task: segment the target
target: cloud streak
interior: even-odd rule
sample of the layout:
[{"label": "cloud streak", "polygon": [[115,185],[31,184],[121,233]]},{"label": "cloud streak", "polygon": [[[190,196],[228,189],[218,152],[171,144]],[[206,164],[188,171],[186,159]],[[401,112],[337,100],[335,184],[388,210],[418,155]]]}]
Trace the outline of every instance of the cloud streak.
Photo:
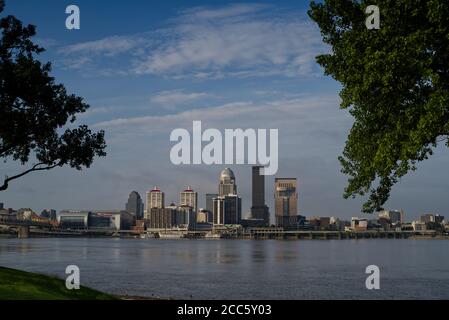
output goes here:
[{"label": "cloud streak", "polygon": [[[86,61],[81,58],[89,58],[89,68],[96,67],[102,69],[101,65],[109,58],[112,64],[118,56],[117,67],[125,65],[127,70],[119,70],[123,74],[152,75],[173,77],[194,76],[199,79],[210,78],[235,77],[288,76],[309,75],[317,71],[314,59],[316,55],[326,51],[316,26],[300,18],[289,13],[282,12],[272,13],[269,6],[255,4],[253,5],[234,5],[217,8],[198,7],[184,11],[169,22],[166,28],[128,36],[113,36],[98,40],[70,45],[60,49],[59,53],[68,61],[73,57],[78,61]],[[73,68],[82,68],[83,64],[76,63]]]}]

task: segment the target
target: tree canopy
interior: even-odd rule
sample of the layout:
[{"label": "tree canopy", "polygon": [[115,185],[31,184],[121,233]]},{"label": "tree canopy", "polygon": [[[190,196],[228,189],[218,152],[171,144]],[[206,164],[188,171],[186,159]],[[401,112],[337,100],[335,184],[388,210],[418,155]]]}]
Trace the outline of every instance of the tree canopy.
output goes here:
[{"label": "tree canopy", "polygon": [[[36,34],[36,27],[31,25],[23,26],[22,22],[13,16],[7,16],[0,19],[0,158],[6,159],[12,159],[26,165],[32,158],[37,160],[25,170],[10,176],[6,176],[0,183],[0,191],[7,189],[10,182],[31,172],[47,170],[66,165],[80,170],[91,165],[95,156],[105,156],[104,131],[94,133],[85,125],[75,127],[76,114],[84,112],[90,107],[81,98],[67,93],[63,84],[56,84],[54,78],[50,76],[51,64],[38,61],[34,57],[45,50],[32,42],[31,38]],[[4,8],[4,1],[0,0],[0,14]]]},{"label": "tree canopy", "polygon": [[[369,213],[380,209],[389,198],[392,186],[411,170],[416,170],[417,163],[428,158],[438,144],[443,142],[449,147],[449,0],[376,0],[362,1],[340,0],[325,0],[318,3],[312,0],[308,14],[319,26],[324,42],[330,46],[330,53],[318,56],[317,61],[324,69],[325,73],[341,83],[341,109],[348,109],[354,120],[342,154],[339,158],[342,166],[342,172],[348,175],[348,183],[344,193],[344,198],[368,195],[368,200],[363,206],[363,211]],[[365,8],[369,5],[377,5],[380,10],[380,30],[367,30]]]}]

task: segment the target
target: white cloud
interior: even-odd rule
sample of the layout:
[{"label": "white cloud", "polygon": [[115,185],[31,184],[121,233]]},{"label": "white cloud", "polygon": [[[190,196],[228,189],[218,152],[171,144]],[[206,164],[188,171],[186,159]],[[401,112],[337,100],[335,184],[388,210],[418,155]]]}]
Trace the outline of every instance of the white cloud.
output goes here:
[{"label": "white cloud", "polygon": [[[67,58],[85,56],[91,59],[95,57],[99,69],[110,58],[110,63],[116,63],[116,69],[126,67],[121,73],[148,74],[180,78],[189,75],[199,79],[231,77],[256,77],[276,75],[288,76],[309,75],[317,69],[314,56],[326,51],[317,27],[310,22],[306,22],[302,11],[295,15],[279,11],[275,13],[270,6],[253,4],[255,5],[233,5],[217,8],[200,7],[181,12],[176,18],[169,21],[167,28],[128,36],[115,36],[93,41],[62,47],[59,52]],[[120,56],[120,61],[111,60]]]},{"label": "white cloud", "polygon": [[162,91],[151,97],[150,101],[154,103],[168,107],[170,107],[194,101],[210,96],[209,94],[202,92],[193,92],[187,93],[181,90],[170,90],[166,91]]},{"label": "white cloud", "polygon": [[164,115],[153,115],[115,119],[96,123],[93,127],[107,129],[109,133],[119,136],[125,134],[129,136],[137,134],[162,133],[169,132],[176,128],[190,128],[193,120],[201,120],[205,127],[211,127],[220,129],[227,128],[280,128],[281,136],[288,141],[295,142],[297,138],[293,138],[300,135],[304,138],[313,133],[325,138],[332,138],[333,134],[345,135],[341,130],[342,123],[347,124],[348,117],[338,109],[339,101],[337,96],[322,96],[320,97],[304,97],[295,99],[274,101],[261,104],[249,102],[237,102],[197,109],[188,110]]},{"label": "white cloud", "polygon": [[66,55],[86,55],[95,54],[99,55],[103,54],[106,56],[114,56],[118,54],[128,52],[136,47],[144,41],[142,38],[135,36],[112,36],[103,39],[75,44],[66,46],[59,49],[59,53]]}]

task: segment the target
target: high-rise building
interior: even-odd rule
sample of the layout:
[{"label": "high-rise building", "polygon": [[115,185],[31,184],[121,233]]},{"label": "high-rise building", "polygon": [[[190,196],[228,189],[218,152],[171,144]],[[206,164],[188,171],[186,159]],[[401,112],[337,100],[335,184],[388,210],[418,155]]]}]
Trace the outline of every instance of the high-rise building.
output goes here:
[{"label": "high-rise building", "polygon": [[232,170],[228,168],[226,168],[221,172],[220,176],[219,189],[219,196],[236,195],[237,193],[237,187],[235,182],[235,178],[234,174]]},{"label": "high-rise building", "polygon": [[213,199],[219,196],[217,195],[219,194],[213,193],[215,194],[209,193],[208,192],[205,196],[206,200],[206,207],[205,209],[210,212],[213,212]]},{"label": "high-rise building", "polygon": [[262,219],[267,227],[270,222],[269,210],[265,203],[265,179],[264,175],[261,175],[260,172],[261,166],[252,166],[252,196],[251,219]]},{"label": "high-rise building", "polygon": [[189,187],[180,193],[180,206],[187,206],[191,207],[194,212],[198,212],[197,202],[198,204],[198,195],[189,185]]},{"label": "high-rise building", "polygon": [[236,195],[228,195],[226,196],[219,196],[213,199],[213,222],[215,225],[234,224],[241,224],[241,198]]},{"label": "high-rise building", "polygon": [[165,197],[164,192],[163,192],[155,186],[154,188],[146,193],[146,208],[148,214],[152,208],[164,208],[165,206]]},{"label": "high-rise building", "polygon": [[135,215],[137,219],[142,219],[143,217],[143,203],[141,198],[138,192],[134,191],[132,191],[129,196],[125,209],[130,213]]},{"label": "high-rise building", "polygon": [[275,178],[275,211],[276,225],[287,228],[296,227],[298,220],[297,203],[298,199],[297,186],[297,182],[296,178]]}]

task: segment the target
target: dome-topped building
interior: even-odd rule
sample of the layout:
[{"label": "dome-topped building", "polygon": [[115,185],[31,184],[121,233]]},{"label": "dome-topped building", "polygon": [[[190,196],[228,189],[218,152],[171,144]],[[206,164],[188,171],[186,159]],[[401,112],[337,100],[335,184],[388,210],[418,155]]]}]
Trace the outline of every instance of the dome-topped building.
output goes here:
[{"label": "dome-topped building", "polygon": [[233,171],[231,169],[227,168],[226,168],[221,172],[220,177],[220,182],[228,182],[232,180],[235,181],[235,177]]},{"label": "dome-topped building", "polygon": [[228,168],[225,168],[220,174],[219,191],[219,195],[221,196],[232,195],[236,195],[237,193],[237,187],[235,183],[235,178],[234,174],[232,170]]}]

